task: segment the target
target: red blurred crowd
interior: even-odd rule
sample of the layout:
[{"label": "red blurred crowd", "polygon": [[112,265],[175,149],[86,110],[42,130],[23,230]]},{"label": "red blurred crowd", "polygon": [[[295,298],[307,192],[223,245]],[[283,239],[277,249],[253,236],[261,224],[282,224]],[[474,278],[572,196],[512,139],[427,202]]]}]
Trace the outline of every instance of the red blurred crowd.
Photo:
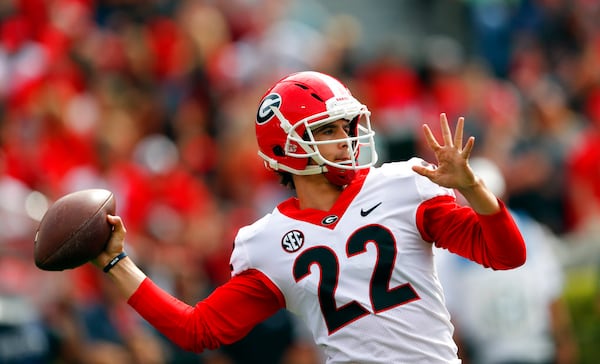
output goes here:
[{"label": "red blurred crowd", "polygon": [[[34,231],[46,205],[68,192],[86,188],[108,188],[117,196],[117,213],[123,217],[128,231],[128,251],[156,282],[192,305],[229,277],[228,259],[235,231],[269,211],[288,193],[264,167],[256,154],[253,121],[259,97],[274,80],[300,69],[316,69],[339,77],[371,111],[383,161],[419,155],[427,158],[419,127],[424,121],[435,126],[440,112],[446,112],[452,120],[465,115],[468,133],[477,137],[475,154],[496,161],[506,176],[509,205],[525,210],[558,234],[594,234],[600,214],[600,27],[600,3],[556,0],[508,2],[497,13],[510,12],[507,21],[496,23],[485,16],[485,2],[459,2],[471,30],[468,47],[449,37],[429,37],[416,57],[387,48],[368,57],[357,56],[362,24],[350,15],[333,15],[318,29],[286,16],[296,1],[263,0],[179,1],[103,0],[9,0],[0,4],[0,304],[13,308],[12,314],[0,314],[0,363],[316,363],[319,359],[308,338],[285,313],[258,329],[248,343],[200,355],[179,352],[146,325],[114,293],[99,270],[89,265],[66,272],[41,272],[34,267],[32,256]],[[252,350],[261,352],[264,358],[252,362]],[[38,334],[25,330],[31,324],[37,324]],[[269,351],[278,359],[264,359]]]}]

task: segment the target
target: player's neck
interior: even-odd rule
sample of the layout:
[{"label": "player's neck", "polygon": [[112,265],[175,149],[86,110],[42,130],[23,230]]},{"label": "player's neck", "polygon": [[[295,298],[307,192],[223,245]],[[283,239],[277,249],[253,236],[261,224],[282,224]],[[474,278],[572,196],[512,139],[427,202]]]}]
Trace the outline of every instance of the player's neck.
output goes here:
[{"label": "player's neck", "polygon": [[329,211],[334,205],[344,188],[331,183],[322,175],[302,176],[295,176],[294,180],[300,208],[303,209],[310,208],[325,211]]}]

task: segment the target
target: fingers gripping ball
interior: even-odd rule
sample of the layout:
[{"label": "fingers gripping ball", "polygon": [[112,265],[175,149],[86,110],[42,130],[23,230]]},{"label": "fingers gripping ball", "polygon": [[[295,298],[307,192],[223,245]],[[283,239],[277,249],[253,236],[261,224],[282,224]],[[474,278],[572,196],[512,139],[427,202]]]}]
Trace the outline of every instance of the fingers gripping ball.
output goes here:
[{"label": "fingers gripping ball", "polygon": [[41,220],[35,236],[34,247],[35,265],[42,270],[55,271],[76,268],[95,258],[104,250],[112,232],[112,226],[107,220],[107,214],[115,215],[116,203],[114,195],[111,191],[101,189],[90,189],[74,192],[66,195],[55,201],[46,212]]}]

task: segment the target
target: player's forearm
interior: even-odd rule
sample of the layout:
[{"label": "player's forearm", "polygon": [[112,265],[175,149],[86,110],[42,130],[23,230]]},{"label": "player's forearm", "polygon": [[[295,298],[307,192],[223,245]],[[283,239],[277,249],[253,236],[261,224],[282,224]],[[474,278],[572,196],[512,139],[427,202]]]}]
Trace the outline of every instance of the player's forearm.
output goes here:
[{"label": "player's forearm", "polygon": [[526,246],[521,233],[513,218],[505,206],[497,200],[500,207],[498,213],[490,215],[479,214],[479,223],[481,227],[481,232],[484,238],[484,245],[482,248],[489,260],[488,265],[495,269],[511,269],[516,268],[524,264],[526,259]]},{"label": "player's forearm", "polygon": [[[138,288],[146,276],[141,270],[129,257],[125,257],[110,269],[107,273],[117,286],[125,299],[129,299]],[[106,266],[108,261],[101,266]]]},{"label": "player's forearm", "polygon": [[514,220],[502,202],[496,199],[499,206],[499,212],[491,214],[475,214],[473,209],[465,206],[459,206],[454,200],[447,196],[439,196],[421,204],[417,213],[417,221],[421,224],[419,228],[425,240],[435,242],[436,246],[443,248],[488,267],[495,269],[511,269],[522,265],[526,258],[526,247],[521,234]]},{"label": "player's forearm", "polygon": [[143,318],[174,343],[183,349],[196,352],[201,352],[206,349],[215,349],[221,345],[232,343],[241,339],[257,324],[272,315],[284,306],[285,302],[281,293],[271,281],[259,271],[248,270],[233,277],[226,283],[213,291],[210,296],[193,306],[178,299],[162,289],[148,278],[144,280],[129,299],[128,304],[140,314]]},{"label": "player's forearm", "polygon": [[457,189],[467,201],[474,211],[482,215],[491,215],[499,212],[501,208],[496,196],[486,188],[483,182],[480,178],[477,178],[477,183],[466,188]]}]

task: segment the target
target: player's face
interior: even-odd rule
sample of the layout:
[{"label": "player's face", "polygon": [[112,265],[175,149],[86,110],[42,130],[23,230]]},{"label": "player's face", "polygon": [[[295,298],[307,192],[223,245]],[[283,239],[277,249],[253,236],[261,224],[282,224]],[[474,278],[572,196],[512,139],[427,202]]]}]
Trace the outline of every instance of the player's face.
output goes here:
[{"label": "player's face", "polygon": [[314,139],[318,142],[324,142],[328,141],[339,140],[339,142],[318,144],[319,151],[324,158],[332,162],[342,162],[350,160],[350,149],[346,140],[350,133],[350,121],[344,119],[340,119],[317,128],[312,131]]}]

